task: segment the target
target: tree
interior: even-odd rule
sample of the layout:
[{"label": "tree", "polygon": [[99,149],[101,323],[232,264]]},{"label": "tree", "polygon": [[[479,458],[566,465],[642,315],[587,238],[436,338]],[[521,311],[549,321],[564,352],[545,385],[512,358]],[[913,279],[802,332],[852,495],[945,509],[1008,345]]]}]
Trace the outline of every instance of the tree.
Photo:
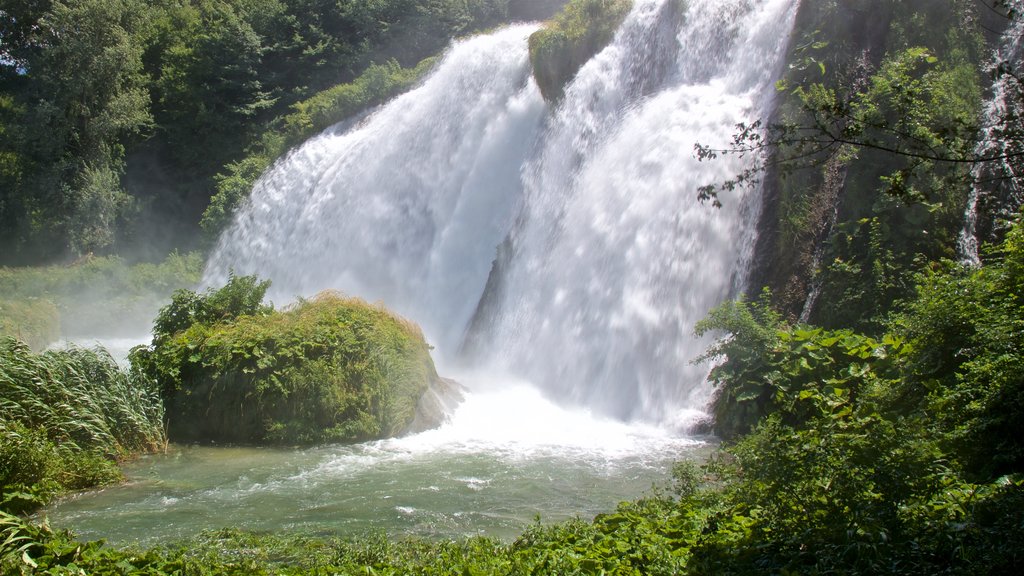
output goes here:
[{"label": "tree", "polygon": [[67,252],[81,254],[106,248],[112,244],[117,222],[130,202],[118,182],[123,169],[124,141],[147,130],[153,122],[148,110],[149,98],[141,60],[143,48],[140,33],[148,15],[144,5],[133,0],[82,0],[75,2],[54,2],[27,33],[22,29],[21,46],[14,46],[19,78],[6,82],[21,108],[11,136],[22,156],[20,180],[11,192],[11,207],[20,213],[6,217],[21,220],[22,245],[32,246],[51,257]]}]

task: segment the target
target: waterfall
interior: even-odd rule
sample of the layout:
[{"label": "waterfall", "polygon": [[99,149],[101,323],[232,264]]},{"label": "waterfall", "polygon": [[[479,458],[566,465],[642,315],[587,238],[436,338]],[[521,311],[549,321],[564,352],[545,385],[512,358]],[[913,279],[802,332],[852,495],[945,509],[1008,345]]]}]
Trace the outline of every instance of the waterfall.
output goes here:
[{"label": "waterfall", "polygon": [[[753,240],[759,200],[753,190],[739,190],[723,199],[725,206],[719,210],[696,202],[696,188],[739,172],[741,160],[699,164],[692,156],[694,142],[726,145],[738,122],[767,116],[768,95],[789,34],[796,3],[789,1],[687,1],[681,33],[665,39],[657,13],[667,2],[639,2],[613,43],[580,71],[546,129],[542,148],[524,170],[525,203],[510,238],[511,255],[503,273],[501,297],[481,347],[501,369],[521,373],[561,398],[625,419],[676,420],[687,407],[702,407],[707,399],[706,366],[692,364],[710,342],[693,338],[693,326],[712,307],[741,288]],[[662,77],[636,83],[636,70],[653,70]],[[661,60],[666,51],[672,55],[668,67]]]},{"label": "waterfall", "polygon": [[[958,249],[961,261],[969,265],[979,265],[979,236],[985,236],[978,228],[981,223],[987,228],[995,227],[997,217],[1011,218],[1024,202],[1024,176],[1019,159],[1005,158],[999,162],[976,163],[972,169],[972,184],[964,217],[964,226],[959,237]],[[1015,143],[1002,138],[1003,129],[1019,129],[1019,126],[1004,126],[1005,118],[1018,123],[1024,114],[1024,107],[1019,101],[1019,80],[1007,74],[996,73],[1000,66],[1009,65],[1014,73],[1019,74],[1024,41],[1024,17],[1018,16],[1005,32],[993,56],[990,71],[997,74],[983,112],[982,131],[975,153],[979,158],[1022,153],[1019,140]],[[983,199],[990,202],[989,222],[980,222]],[[1017,1],[1017,10],[1024,9],[1024,5]]]},{"label": "waterfall", "polygon": [[[799,0],[638,0],[612,42],[580,70],[557,105],[544,104],[530,76],[526,41],[534,26],[516,26],[455,43],[424,84],[351,126],[339,126],[309,141],[266,173],[209,260],[206,283],[222,282],[229,270],[271,278],[278,302],[330,287],[384,303],[421,324],[442,358],[455,357],[472,322],[472,354],[464,363],[531,381],[552,398],[623,419],[670,423],[707,403],[706,367],[691,364],[709,343],[693,338],[693,326],[713,305],[743,289],[760,203],[757,190],[738,190],[723,197],[722,210],[696,202],[697,187],[737,174],[747,160],[731,157],[701,164],[693,156],[694,143],[727,145],[737,123],[767,117],[775,80],[788,40]],[[500,244],[502,257],[491,265]]]},{"label": "waterfall", "polygon": [[380,301],[422,325],[431,341],[443,351],[456,347],[482,293],[496,246],[507,232],[520,194],[519,170],[534,141],[545,107],[530,74],[526,39],[537,27],[521,25],[455,43],[423,85],[399,97],[353,126],[340,125],[304,143],[265,174],[210,258],[203,282],[208,285],[223,285],[230,269],[240,274],[256,274],[272,280],[271,300],[285,302],[329,288],[374,301]]}]

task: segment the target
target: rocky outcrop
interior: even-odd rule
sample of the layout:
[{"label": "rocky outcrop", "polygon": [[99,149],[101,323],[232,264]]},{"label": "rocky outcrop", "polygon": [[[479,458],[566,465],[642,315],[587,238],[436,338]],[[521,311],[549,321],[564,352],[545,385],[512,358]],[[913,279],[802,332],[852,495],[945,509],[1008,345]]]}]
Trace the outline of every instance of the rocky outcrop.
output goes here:
[{"label": "rocky outcrop", "polygon": [[535,79],[545,99],[551,102],[560,99],[565,86],[585,63],[608,44],[632,7],[632,0],[571,0],[561,12],[530,37],[530,57]]}]

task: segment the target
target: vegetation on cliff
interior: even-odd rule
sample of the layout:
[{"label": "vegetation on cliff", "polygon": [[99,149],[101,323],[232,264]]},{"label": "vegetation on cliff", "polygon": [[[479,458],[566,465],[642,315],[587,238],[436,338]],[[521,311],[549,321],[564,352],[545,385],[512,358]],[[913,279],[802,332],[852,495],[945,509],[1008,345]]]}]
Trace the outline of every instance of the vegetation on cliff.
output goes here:
[{"label": "vegetation on cliff", "polygon": [[226,165],[223,171],[216,176],[216,192],[203,214],[200,224],[207,236],[213,239],[227,226],[234,211],[249,194],[255,182],[269,166],[291,148],[338,122],[381,103],[409,88],[429,71],[436,59],[426,58],[413,68],[403,68],[393,59],[382,65],[372,64],[354,81],[329,88],[293,105],[292,112],[271,122],[259,141],[250,148],[244,158]]},{"label": "vegetation on cliff", "polygon": [[610,43],[617,29],[631,9],[634,0],[571,0],[554,18],[546,23],[542,29],[534,33],[529,39],[530,57],[535,79],[545,99],[552,101],[560,99],[565,86],[589,59]]},{"label": "vegetation on cliff", "polygon": [[278,311],[261,301],[270,282],[259,282],[253,277],[232,277],[226,287],[200,295],[188,290],[179,291],[156,319],[152,346],[135,348],[131,356],[132,365],[157,381],[166,407],[169,437],[176,441],[293,444],[361,441],[399,435],[413,422],[418,402],[430,384],[438,379],[426,344],[418,327],[380,307],[328,292]]},{"label": "vegetation on cliff", "polygon": [[[894,302],[913,296],[914,272],[924,263],[955,256],[971,187],[980,193],[1000,183],[990,175],[979,179],[977,169],[981,164],[1003,164],[1014,159],[978,148],[983,121],[983,94],[995,78],[1016,78],[1013,62],[990,68],[988,47],[1000,40],[996,33],[986,44],[988,30],[1007,27],[1013,15],[1003,8],[983,7],[966,0],[918,1],[861,0],[801,4],[787,73],[779,84],[779,110],[773,118],[739,128],[733,148],[726,151],[697,147],[698,157],[706,158],[724,153],[762,154],[763,162],[727,182],[710,184],[700,191],[708,199],[734,186],[763,182],[766,194],[753,283],[770,286],[774,305],[787,316],[804,318],[828,328],[852,328],[878,335]],[[1020,140],[1024,134],[1010,107],[997,124],[999,138]],[[1015,97],[1021,101],[1018,79]]]}]

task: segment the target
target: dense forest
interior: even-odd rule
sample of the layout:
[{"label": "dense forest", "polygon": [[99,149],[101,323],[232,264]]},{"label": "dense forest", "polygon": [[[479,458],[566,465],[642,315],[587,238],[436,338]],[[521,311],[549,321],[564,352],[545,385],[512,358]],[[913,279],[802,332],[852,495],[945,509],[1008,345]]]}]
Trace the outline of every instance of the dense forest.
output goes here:
[{"label": "dense forest", "polygon": [[[0,568],[6,573],[190,574],[1017,574],[1024,570],[1024,301],[1024,227],[1020,215],[1024,182],[1024,79],[1020,65],[1024,7],[1018,0],[809,0],[802,3],[772,117],[738,127],[730,148],[698,145],[678,153],[711,162],[730,154],[758,158],[746,171],[694,191],[692,201],[726,205],[737,186],[762,186],[764,202],[748,293],[713,309],[696,331],[721,336],[703,358],[716,363],[709,378],[716,391],[707,427],[722,444],[707,462],[679,462],[670,484],[595,518],[531,527],[512,543],[486,538],[444,542],[258,534],[228,529],[145,551],[85,543],[19,516],[65,491],[117,480],[116,460],[159,449],[169,441],[161,424],[182,381],[199,387],[202,370],[258,372],[276,362],[248,354],[220,366],[215,346],[196,351],[198,339],[216,336],[229,348],[258,332],[278,330],[287,321],[259,304],[266,285],[246,276],[205,295],[180,290],[160,314],[153,345],[138,350],[127,372],[102,353],[76,350],[35,353],[14,338],[0,342],[0,485]],[[166,294],[197,279],[198,259],[174,255],[162,264],[111,272],[109,261],[87,255],[117,254],[129,261],[163,259],[170,249],[202,249],[221,230],[260,172],[305,137],[413,85],[450,38],[520,18],[550,18],[565,2],[478,0],[186,0],[10,0],[0,12],[0,265],[53,264],[84,258],[139,294],[154,283]],[[585,60],[625,10],[620,0],[571,0],[544,33],[531,39],[533,66],[547,76],[545,94],[555,106],[568,70],[549,59]],[[3,268],[0,300],[44,292],[56,299],[37,315],[64,313],[77,277],[79,268]],[[54,391],[90,400],[80,412],[61,410]],[[298,345],[287,349],[287,363],[308,353]],[[337,436],[372,437],[346,428]]]}]

